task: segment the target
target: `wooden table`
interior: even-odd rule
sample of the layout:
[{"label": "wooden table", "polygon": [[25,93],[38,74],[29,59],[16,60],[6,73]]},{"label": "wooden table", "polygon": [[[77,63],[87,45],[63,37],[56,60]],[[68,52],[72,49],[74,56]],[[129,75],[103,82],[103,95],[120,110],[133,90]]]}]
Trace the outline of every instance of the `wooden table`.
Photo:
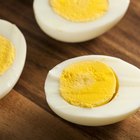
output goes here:
[{"label": "wooden table", "polygon": [[54,40],[43,33],[38,26],[36,22],[34,17],[32,5],[33,1],[31,0],[0,0],[0,18],[10,21],[16,24],[21,30],[24,34],[26,38],[28,46],[28,51],[26,63],[25,67],[21,76],[17,84],[11,92],[4,98],[0,102],[0,140],[69,140],[136,140],[140,140],[140,111],[131,117],[121,122],[111,125],[99,127],[87,127],[73,124],[66,121],[62,119],[53,113],[46,102],[45,98],[44,89],[44,84],[46,76],[49,70],[59,63],[65,60],[73,57],[91,54],[99,54],[115,56],[127,61],[135,65],[140,68],[140,4],[139,0],[132,0],[128,11],[126,15],[117,26],[103,35],[96,39],[87,42],[74,44],[64,43]]}]

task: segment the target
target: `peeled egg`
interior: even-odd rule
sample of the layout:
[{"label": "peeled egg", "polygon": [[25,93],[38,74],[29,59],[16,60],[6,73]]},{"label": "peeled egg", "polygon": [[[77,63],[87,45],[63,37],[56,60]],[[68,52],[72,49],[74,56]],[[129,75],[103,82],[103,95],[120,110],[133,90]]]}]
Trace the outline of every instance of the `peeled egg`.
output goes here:
[{"label": "peeled egg", "polygon": [[[140,108],[140,69],[118,58],[108,56],[100,55],[91,55],[87,56],[83,56],[67,60],[59,64],[49,71],[46,79],[45,86],[45,90],[46,98],[47,102],[50,107],[56,114],[64,119],[73,123],[90,126],[98,126],[111,124],[120,121],[133,114]],[[67,67],[75,63],[83,62],[85,61],[97,61],[109,66],[114,72],[116,75],[118,82],[118,87],[116,95],[107,103],[103,105],[90,108],[72,105],[63,98],[62,97],[60,93],[60,79],[63,72]]]},{"label": "peeled egg", "polygon": [[[9,62],[9,65],[7,62],[8,69],[0,75],[0,100],[3,97],[13,88],[20,76],[23,68],[24,66],[26,55],[26,43],[25,39],[23,35],[16,25],[13,24],[7,21],[0,19],[0,36],[1,36],[6,39],[10,42],[11,42],[12,46],[13,47],[15,52],[15,56],[9,56],[9,58],[7,58],[7,61],[9,61],[11,60],[10,57],[14,57],[12,59],[13,62]],[[7,49],[7,51],[14,51],[11,49]],[[3,62],[4,64],[4,60],[2,60]],[[2,45],[1,43],[0,45]],[[0,53],[2,53],[1,51]],[[5,58],[4,56],[3,58]]]},{"label": "peeled egg", "polygon": [[[106,13],[102,16],[92,21],[78,22],[74,22],[66,19],[61,16],[54,11],[50,3],[50,0],[34,0],[34,4],[33,5],[35,17],[38,24],[43,31],[48,35],[54,38],[54,39],[66,42],[80,42],[88,40],[95,38],[109,30],[111,28],[120,21],[120,20],[124,15],[128,8],[130,1],[131,0],[108,0],[109,6],[109,7]],[[62,14],[63,16],[63,11],[64,10],[60,11]],[[95,15],[98,16],[98,13]],[[65,1],[61,1],[62,3]]]}]

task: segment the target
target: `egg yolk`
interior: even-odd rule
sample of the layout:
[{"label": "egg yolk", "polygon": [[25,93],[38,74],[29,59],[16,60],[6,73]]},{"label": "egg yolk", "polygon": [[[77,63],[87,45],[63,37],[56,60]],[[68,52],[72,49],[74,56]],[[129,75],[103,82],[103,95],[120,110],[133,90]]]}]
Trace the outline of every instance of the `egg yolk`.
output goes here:
[{"label": "egg yolk", "polygon": [[9,40],[2,36],[0,36],[0,75],[4,74],[4,72],[6,72],[12,64],[14,60],[15,56],[15,50],[13,45]]},{"label": "egg yolk", "polygon": [[116,75],[112,69],[110,67],[103,63],[99,61],[84,61],[80,62],[74,63],[66,67],[63,71],[60,77],[60,93],[62,97],[65,100],[69,103],[73,105],[81,107],[85,107],[89,108],[99,106],[107,103],[113,98],[116,93],[117,87],[117,80]]},{"label": "egg yolk", "polygon": [[94,20],[104,15],[107,11],[109,6],[108,1],[109,0],[50,0],[50,4],[55,12],[59,15],[68,20],[75,22],[82,22]]}]

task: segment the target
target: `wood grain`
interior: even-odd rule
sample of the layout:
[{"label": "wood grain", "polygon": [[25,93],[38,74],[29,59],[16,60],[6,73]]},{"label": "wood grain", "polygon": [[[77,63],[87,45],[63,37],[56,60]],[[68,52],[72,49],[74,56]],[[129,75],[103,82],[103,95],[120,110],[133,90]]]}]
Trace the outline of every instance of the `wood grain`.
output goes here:
[{"label": "wood grain", "polygon": [[79,131],[74,129],[70,127],[66,124],[62,122],[58,119],[55,119],[55,117],[38,106],[13,90],[7,97],[0,102],[0,139],[4,140],[2,139],[8,140],[6,139],[15,140],[15,139],[22,140],[32,140],[36,139],[45,140],[48,138],[51,138],[55,140],[60,139],[66,139],[68,140],[81,138],[81,140],[85,140],[88,136],[84,133],[80,133]]},{"label": "wood grain", "polygon": [[131,117],[119,123],[107,126],[101,127],[86,127],[78,125],[73,124],[65,121],[54,114],[48,106],[45,99],[44,88],[44,82],[47,74],[49,70],[57,64],[63,61],[73,57],[92,54],[100,54],[113,56],[118,57],[140,68],[140,9],[140,4],[139,0],[134,0],[132,1],[127,13],[123,19],[119,24],[109,31],[103,35],[93,40],[81,43],[65,43],[57,41],[49,37],[41,31],[36,22],[34,16],[32,6],[33,0],[26,0],[22,1],[18,0],[5,0],[7,1],[0,0],[0,16],[1,18],[12,22],[16,24],[21,30],[24,34],[26,38],[28,46],[28,50],[26,64],[23,72],[18,82],[13,91],[2,100],[0,102],[0,139],[5,140],[9,140],[28,139],[41,140],[45,139],[52,140],[58,139],[58,138],[62,140],[69,139],[105,140],[140,140],[140,111]]}]

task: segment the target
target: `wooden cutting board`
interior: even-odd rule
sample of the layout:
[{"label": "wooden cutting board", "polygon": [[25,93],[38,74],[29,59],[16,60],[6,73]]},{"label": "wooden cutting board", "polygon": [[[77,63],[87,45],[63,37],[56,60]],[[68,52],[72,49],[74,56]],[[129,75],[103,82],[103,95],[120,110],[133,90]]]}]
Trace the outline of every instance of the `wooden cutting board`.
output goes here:
[{"label": "wooden cutting board", "polygon": [[45,100],[44,87],[44,82],[47,74],[49,70],[59,63],[63,61],[73,57],[91,54],[97,54],[108,55],[118,57],[140,68],[140,4],[139,0],[133,0],[126,15],[117,26],[103,35],[96,39],[82,43],[68,44],[70,43],[64,43],[54,40],[43,33],[38,26],[36,22],[34,17],[32,5],[33,1],[31,0],[26,0],[22,1],[18,0],[0,0],[0,18],[10,21],[16,24],[21,30],[24,34],[27,41],[28,47],[28,51],[26,63],[25,67],[21,76],[17,84],[11,92],[4,98],[0,102],[0,140],[71,140],[140,140],[140,110],[134,115],[127,119],[121,122],[111,125],[99,127],[89,127],[77,125],[68,122],[55,115],[48,106]]}]

